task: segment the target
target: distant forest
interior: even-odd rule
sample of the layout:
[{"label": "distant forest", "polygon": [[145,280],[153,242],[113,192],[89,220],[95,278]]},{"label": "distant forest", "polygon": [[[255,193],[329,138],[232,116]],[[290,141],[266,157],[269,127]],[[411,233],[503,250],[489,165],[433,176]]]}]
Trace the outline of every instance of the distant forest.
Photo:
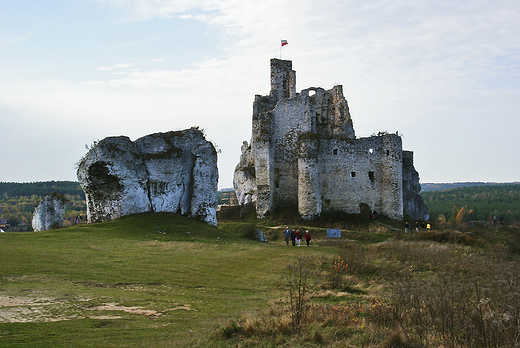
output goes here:
[{"label": "distant forest", "polygon": [[47,181],[45,182],[19,183],[0,182],[0,218],[7,219],[11,226],[11,230],[17,230],[16,226],[24,223],[31,224],[33,212],[35,208],[40,202],[43,197],[54,192],[63,194],[67,201],[65,218],[78,216],[86,214],[86,209],[85,196],[78,182],[68,181]]},{"label": "distant forest", "polygon": [[[516,221],[520,221],[520,183],[507,184],[485,183],[454,183],[452,184],[423,184],[421,194],[430,212],[431,219],[449,222],[486,221],[491,217],[503,217],[505,223]],[[44,196],[56,192],[64,195],[68,201],[65,214],[65,218],[86,215],[85,197],[78,182],[68,181],[47,181],[45,182],[21,183],[12,183],[0,182],[0,218],[9,220],[12,230],[16,230],[16,226],[23,223],[30,224],[34,210]],[[222,202],[221,192],[218,192],[219,204]]]},{"label": "distant forest", "polygon": [[520,184],[489,184],[481,183],[481,185],[474,185],[437,191],[421,191],[420,195],[422,196],[430,212],[430,218],[455,222],[458,218],[457,222],[478,221],[488,221],[490,216],[492,218],[502,216],[505,223],[516,221],[520,221]]},{"label": "distant forest", "polygon": [[421,188],[422,192],[433,191],[437,191],[450,189],[457,188],[467,187],[482,186],[492,186],[513,184],[520,184],[520,182],[501,183],[491,182],[457,182],[453,183],[421,183]]}]

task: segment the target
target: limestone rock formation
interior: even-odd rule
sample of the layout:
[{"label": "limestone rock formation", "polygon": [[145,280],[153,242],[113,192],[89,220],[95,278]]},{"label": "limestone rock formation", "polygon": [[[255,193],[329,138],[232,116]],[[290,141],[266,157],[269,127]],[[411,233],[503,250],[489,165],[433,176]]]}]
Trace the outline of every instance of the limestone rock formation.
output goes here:
[{"label": "limestone rock formation", "polygon": [[267,238],[264,232],[260,230],[257,230],[256,233],[256,239],[259,241],[263,242],[267,242]]},{"label": "limestone rock formation", "polygon": [[63,225],[63,221],[65,212],[65,200],[62,196],[53,194],[45,196],[36,208],[33,214],[32,223],[32,227],[35,232],[61,228],[60,227]]},{"label": "limestone rock formation", "polygon": [[77,173],[78,180],[85,194],[87,203],[87,222],[99,222],[118,218],[126,215],[147,212],[167,212],[184,214],[206,222],[211,225],[216,225],[217,193],[218,174],[217,165],[217,153],[212,143],[208,142],[198,127],[181,131],[151,134],[138,139],[133,142],[127,137],[123,136],[105,138],[94,145],[80,162]]},{"label": "limestone rock formation", "polygon": [[415,169],[413,163],[413,152],[409,151],[403,151],[403,196],[404,210],[405,214],[415,220],[422,220],[427,221],[429,218],[429,211],[425,204],[423,199],[419,194],[421,187],[419,180],[419,174]]},{"label": "limestone rock formation", "polygon": [[233,181],[236,197],[239,205],[244,205],[249,203],[256,202],[256,189],[255,166],[251,152],[251,146],[244,140],[241,150],[241,154],[239,164],[236,166]]}]

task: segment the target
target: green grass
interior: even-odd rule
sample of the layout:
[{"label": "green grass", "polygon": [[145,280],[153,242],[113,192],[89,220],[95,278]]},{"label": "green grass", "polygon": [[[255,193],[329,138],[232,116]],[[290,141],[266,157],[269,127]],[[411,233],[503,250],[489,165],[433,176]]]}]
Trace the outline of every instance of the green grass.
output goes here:
[{"label": "green grass", "polygon": [[[53,347],[78,346],[131,347],[160,346],[175,346],[180,342],[192,345],[195,336],[217,330],[220,324],[256,308],[261,308],[280,296],[278,286],[281,280],[281,270],[300,256],[321,254],[324,250],[316,248],[288,248],[280,243],[260,243],[240,236],[240,228],[232,228],[233,233],[187,218],[170,214],[140,214],[109,222],[36,233],[8,233],[0,235],[0,296],[5,299],[35,299],[40,302],[17,306],[28,313],[13,316],[17,320],[31,321],[26,323],[8,323],[0,316],[0,346],[21,347],[26,346]],[[133,307],[156,311],[156,315],[146,315],[118,310],[90,310],[106,303],[114,303],[120,306]],[[68,320],[44,322],[57,317]],[[122,319],[109,319],[116,316]]]},{"label": "green grass", "polygon": [[[439,307],[461,318],[460,324],[469,323],[471,306],[450,308],[451,296],[471,293],[473,284],[481,285],[483,291],[516,281],[519,270],[517,254],[520,226],[512,225],[461,233],[457,231],[433,231],[429,234],[404,235],[400,229],[400,239],[395,239],[395,231],[373,222],[346,221],[352,228],[343,228],[341,240],[327,240],[325,227],[307,226],[305,222],[289,227],[310,230],[313,237],[310,247],[287,247],[281,234],[286,225],[281,220],[230,222],[220,223],[217,228],[192,219],[172,214],[139,214],[100,224],[81,225],[52,231],[0,234],[0,347],[346,347],[429,347],[454,338],[452,331],[430,330],[442,317],[434,319],[435,312],[427,313],[432,322],[416,322],[417,314]],[[291,326],[291,309],[288,299],[288,274],[299,269],[309,276],[305,306],[307,317],[301,332]],[[487,294],[493,306],[508,305],[499,312],[508,313],[509,308],[520,309],[520,297],[504,288],[500,292],[492,291]],[[262,243],[248,238],[255,229],[264,230],[270,242]],[[448,297],[437,291],[440,282],[449,287]],[[428,334],[417,335],[420,324],[428,328]],[[401,222],[383,221],[387,225],[401,226]],[[467,340],[479,333],[467,331]],[[520,337],[514,331],[506,337]],[[490,334],[501,328],[490,327]],[[417,296],[418,301],[411,301],[409,296]]]}]

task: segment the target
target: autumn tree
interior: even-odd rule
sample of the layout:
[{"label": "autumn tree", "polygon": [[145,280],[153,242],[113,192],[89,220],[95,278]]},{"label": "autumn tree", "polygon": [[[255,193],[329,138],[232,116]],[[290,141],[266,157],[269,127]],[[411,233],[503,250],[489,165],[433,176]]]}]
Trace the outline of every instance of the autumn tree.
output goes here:
[{"label": "autumn tree", "polygon": [[458,214],[459,211],[455,205],[454,205],[451,212],[450,217],[448,222],[451,224],[455,224],[456,222],[456,218]]},{"label": "autumn tree", "polygon": [[466,213],[465,207],[462,207],[458,212],[455,219],[455,222],[458,224],[462,223],[464,221],[464,217]]}]

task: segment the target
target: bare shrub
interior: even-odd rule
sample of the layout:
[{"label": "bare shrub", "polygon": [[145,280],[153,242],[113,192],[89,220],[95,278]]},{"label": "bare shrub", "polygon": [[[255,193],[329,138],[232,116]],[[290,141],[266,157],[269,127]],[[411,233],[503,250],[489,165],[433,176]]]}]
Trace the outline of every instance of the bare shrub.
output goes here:
[{"label": "bare shrub", "polygon": [[379,224],[370,224],[368,227],[368,231],[372,233],[389,233],[390,231],[390,229],[389,228]]},{"label": "bare shrub", "polygon": [[461,244],[469,246],[474,246],[481,247],[485,246],[486,242],[481,238],[476,237],[473,233],[469,232],[462,232],[454,230],[445,230],[443,231],[433,230],[431,231],[423,231],[419,232],[419,239],[424,240],[429,240],[441,243]]},{"label": "bare shrub", "polygon": [[348,243],[350,244],[345,244],[341,247],[340,252],[341,259],[348,265],[347,272],[354,275],[371,275],[377,272],[378,268],[374,266],[369,255],[370,251],[367,247],[352,243]]},{"label": "bare shrub", "polygon": [[258,229],[256,223],[250,223],[244,226],[244,236],[250,239],[255,240],[256,240],[256,234]]},{"label": "bare shrub", "polygon": [[428,347],[443,342],[446,347],[496,347],[503,346],[512,347],[520,343],[520,330],[518,325],[520,318],[520,278],[518,265],[514,262],[500,263],[483,255],[466,253],[456,247],[451,248],[449,253],[431,253],[435,248],[428,248],[424,245],[417,245],[420,253],[411,253],[403,258],[409,260],[402,265],[416,262],[424,262],[424,258],[430,258],[433,262],[428,265],[442,270],[437,275],[426,277],[420,272],[415,271],[413,267],[402,268],[400,275],[392,284],[390,297],[392,312],[395,323],[408,338],[417,340]]},{"label": "bare shrub", "polygon": [[293,326],[296,331],[300,331],[302,326],[305,321],[307,313],[309,307],[308,280],[311,269],[312,261],[311,259],[300,257],[295,265],[290,265],[285,268],[284,276],[290,303],[290,310]]}]

